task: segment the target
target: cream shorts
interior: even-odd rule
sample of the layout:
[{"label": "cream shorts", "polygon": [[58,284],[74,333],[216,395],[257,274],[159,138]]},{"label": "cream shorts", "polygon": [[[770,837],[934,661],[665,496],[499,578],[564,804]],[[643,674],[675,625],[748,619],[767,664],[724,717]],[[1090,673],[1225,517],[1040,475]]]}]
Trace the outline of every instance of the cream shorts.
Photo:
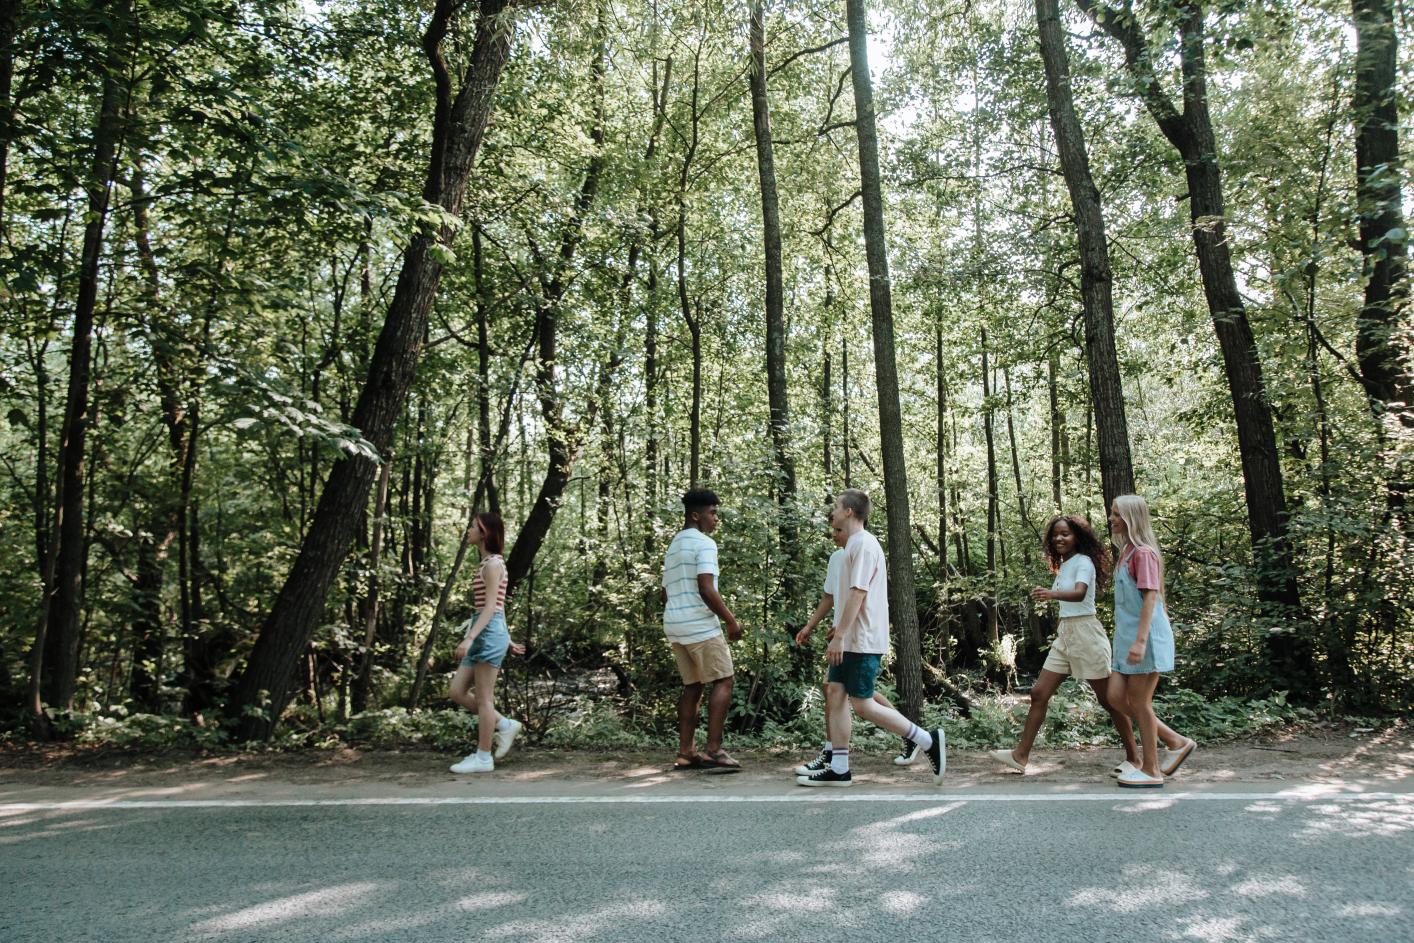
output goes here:
[{"label": "cream shorts", "polygon": [[1061,618],[1057,634],[1043,666],[1046,670],[1084,680],[1096,680],[1106,678],[1110,674],[1111,650],[1109,639],[1098,618],[1092,615]]},{"label": "cream shorts", "polygon": [[724,635],[720,634],[699,642],[686,644],[670,643],[684,685],[704,684],[732,677],[735,672],[730,651]]}]

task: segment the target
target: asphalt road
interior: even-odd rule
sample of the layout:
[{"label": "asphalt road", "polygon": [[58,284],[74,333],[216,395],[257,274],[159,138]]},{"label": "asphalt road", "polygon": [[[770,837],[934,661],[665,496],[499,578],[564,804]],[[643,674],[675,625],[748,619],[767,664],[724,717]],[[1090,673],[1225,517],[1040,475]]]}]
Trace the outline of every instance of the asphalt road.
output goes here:
[{"label": "asphalt road", "polygon": [[259,799],[192,807],[171,803],[54,807],[46,803],[0,805],[0,939],[8,943],[88,941],[735,941],[1110,941],[1404,941],[1414,939],[1414,799],[1408,793],[1333,797],[1262,792],[1139,796],[1103,791],[868,795],[864,790],[780,794],[644,796],[639,800],[461,798],[340,800],[338,805],[269,804]]}]

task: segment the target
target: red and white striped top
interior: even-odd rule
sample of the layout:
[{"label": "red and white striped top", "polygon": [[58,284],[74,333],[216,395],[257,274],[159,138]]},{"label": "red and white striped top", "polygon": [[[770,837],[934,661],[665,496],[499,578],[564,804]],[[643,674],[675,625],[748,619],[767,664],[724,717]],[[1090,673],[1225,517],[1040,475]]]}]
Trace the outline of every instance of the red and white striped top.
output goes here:
[{"label": "red and white striped top", "polygon": [[[479,613],[482,609],[486,600],[486,587],[484,575],[485,566],[492,560],[503,561],[500,554],[492,554],[487,556],[478,570],[473,580],[472,587],[474,610]],[[508,574],[503,565],[501,577],[496,594],[496,603],[495,612],[504,613],[508,582]]]}]

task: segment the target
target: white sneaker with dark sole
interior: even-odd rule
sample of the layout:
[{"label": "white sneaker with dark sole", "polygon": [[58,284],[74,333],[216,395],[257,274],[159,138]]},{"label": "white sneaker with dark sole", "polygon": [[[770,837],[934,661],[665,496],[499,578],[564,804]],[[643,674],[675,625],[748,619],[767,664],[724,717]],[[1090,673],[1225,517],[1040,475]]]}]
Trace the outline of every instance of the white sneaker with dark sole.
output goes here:
[{"label": "white sneaker with dark sole", "polygon": [[899,766],[908,766],[914,764],[920,757],[921,751],[918,745],[912,741],[905,738],[903,742],[903,748],[901,753],[893,758],[894,765]]},{"label": "white sneaker with dark sole", "polygon": [[809,787],[847,787],[852,786],[852,772],[837,773],[830,766],[808,776],[797,776],[796,781],[798,785]]},{"label": "white sneaker with dark sole", "polygon": [[809,776],[828,768],[831,760],[831,751],[822,749],[820,753],[812,760],[807,763],[796,766],[792,772],[797,776]]},{"label": "white sneaker with dark sole", "polygon": [[494,759],[500,759],[509,751],[515,740],[523,729],[523,724],[517,720],[506,718],[508,725],[505,729],[496,729],[493,733],[493,751]]}]

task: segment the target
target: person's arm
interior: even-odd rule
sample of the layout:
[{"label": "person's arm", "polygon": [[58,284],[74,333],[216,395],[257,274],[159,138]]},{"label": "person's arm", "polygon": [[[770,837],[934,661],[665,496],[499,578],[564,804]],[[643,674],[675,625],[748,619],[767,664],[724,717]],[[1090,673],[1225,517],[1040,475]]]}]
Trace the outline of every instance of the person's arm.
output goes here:
[{"label": "person's arm", "polygon": [[842,610],[839,622],[834,626],[830,643],[827,649],[827,658],[831,665],[841,664],[844,651],[844,639],[857,622],[868,595],[868,590],[858,587],[852,587]]},{"label": "person's arm", "polygon": [[726,633],[730,641],[737,641],[742,635],[742,631],[735,618],[722,599],[716,588],[714,575],[710,573],[704,573],[697,576],[697,580],[700,596],[709,609],[726,623]]},{"label": "person's arm", "polygon": [[819,603],[805,625],[795,636],[795,643],[802,646],[808,641],[816,627],[833,608],[833,595],[829,593],[824,593]]},{"label": "person's arm", "polygon": [[504,565],[499,559],[492,559],[482,566],[481,574],[486,593],[486,597],[476,619],[468,630],[463,641],[456,650],[455,655],[457,659],[464,657],[471,644],[490,622],[496,613],[500,582],[504,573]]},{"label": "person's arm", "polygon": [[1088,584],[1084,582],[1079,582],[1070,590],[1055,590],[1037,586],[1031,592],[1032,601],[1040,602],[1052,600],[1070,602],[1080,602],[1084,600],[1088,591]]}]

